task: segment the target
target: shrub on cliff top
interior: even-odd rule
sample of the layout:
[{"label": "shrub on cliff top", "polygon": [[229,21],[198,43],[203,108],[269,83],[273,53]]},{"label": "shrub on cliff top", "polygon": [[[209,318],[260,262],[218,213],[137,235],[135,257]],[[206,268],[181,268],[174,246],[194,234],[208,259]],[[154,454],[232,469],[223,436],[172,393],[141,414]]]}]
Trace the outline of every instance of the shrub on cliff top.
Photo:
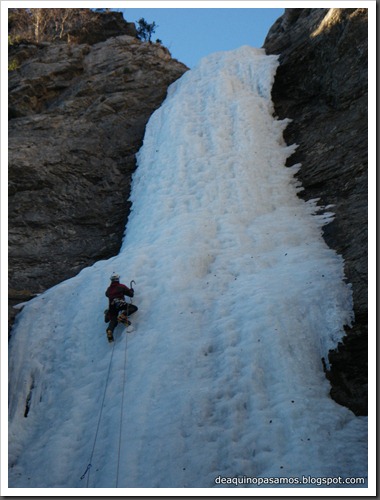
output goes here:
[{"label": "shrub on cliff top", "polygon": [[158,27],[155,22],[149,24],[144,18],[140,18],[137,22],[138,25],[137,34],[140,40],[151,42],[151,37],[157,27]]}]

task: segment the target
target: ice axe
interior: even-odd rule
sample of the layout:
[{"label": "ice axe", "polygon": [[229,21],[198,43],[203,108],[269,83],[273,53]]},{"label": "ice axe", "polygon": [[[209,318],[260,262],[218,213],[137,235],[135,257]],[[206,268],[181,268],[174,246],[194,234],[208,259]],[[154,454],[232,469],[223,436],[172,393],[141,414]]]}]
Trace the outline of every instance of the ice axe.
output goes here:
[{"label": "ice axe", "polygon": [[[128,288],[133,289],[133,284],[132,286],[133,282],[135,284],[137,283],[133,280],[130,281],[130,287]],[[132,297],[130,297],[130,301],[132,304]]]}]

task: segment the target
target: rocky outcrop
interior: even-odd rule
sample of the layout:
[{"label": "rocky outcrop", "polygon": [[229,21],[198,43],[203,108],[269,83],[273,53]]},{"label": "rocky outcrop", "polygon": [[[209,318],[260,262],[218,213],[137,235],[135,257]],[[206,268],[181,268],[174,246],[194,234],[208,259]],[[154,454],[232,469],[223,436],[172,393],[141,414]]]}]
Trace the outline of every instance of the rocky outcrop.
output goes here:
[{"label": "rocky outcrop", "polygon": [[344,340],[329,356],[331,367],[326,373],[332,384],[331,395],[336,401],[351,408],[357,415],[365,415],[367,411],[367,252],[367,47],[367,9],[285,9],[284,15],[278,19],[269,32],[264,44],[267,54],[280,54],[280,65],[277,72],[272,95],[279,118],[289,117],[293,120],[284,133],[288,144],[296,143],[300,146],[290,160],[290,164],[301,163],[302,167],[298,175],[305,189],[301,195],[306,199],[320,198],[320,206],[333,205],[332,211],[336,214],[334,221],[324,227],[324,237],[328,245],[342,255],[345,261],[345,273],[348,281],[352,283],[355,318],[354,328],[347,328]]},{"label": "rocky outcrop", "polygon": [[[144,43],[132,36],[121,34],[96,43],[45,42],[38,44],[22,44],[10,47],[10,58],[18,60],[19,68],[9,73],[9,294],[11,305],[34,295],[76,274],[83,268],[99,260],[118,254],[129,210],[128,201],[131,177],[135,167],[135,155],[141,146],[146,123],[153,111],[160,106],[166,95],[167,87],[187,70],[183,64],[171,58],[169,51],[160,44]],[[108,24],[108,32],[115,33]]]}]

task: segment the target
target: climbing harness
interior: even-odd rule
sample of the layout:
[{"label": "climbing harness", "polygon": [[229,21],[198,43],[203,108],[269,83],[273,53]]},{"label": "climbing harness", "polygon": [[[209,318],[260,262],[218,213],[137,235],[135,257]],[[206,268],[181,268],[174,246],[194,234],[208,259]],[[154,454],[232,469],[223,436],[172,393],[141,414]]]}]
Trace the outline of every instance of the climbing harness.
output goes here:
[{"label": "climbing harness", "polygon": [[[129,304],[124,300],[119,298],[115,298],[114,300],[113,298],[112,305],[113,305],[119,309],[123,309],[119,312],[118,318],[118,322],[122,323],[126,323],[129,327],[128,323],[124,320],[128,320],[129,312],[130,311]],[[132,283],[136,283],[133,279],[130,283],[130,289],[132,289]],[[130,304],[134,304],[131,296],[130,299]],[[123,312],[126,311],[125,313]]]},{"label": "climbing harness", "polygon": [[[120,299],[119,303],[123,302],[127,307],[122,311],[121,312],[118,318],[120,318],[122,323],[124,322],[122,317],[124,310],[125,312],[126,310],[124,319],[126,319],[127,321],[125,324],[127,325],[127,328],[130,324],[128,321],[128,315],[129,317],[130,312],[129,303],[128,305],[125,301],[121,301]],[[136,283],[133,279],[130,283],[130,289],[132,289],[133,288],[132,283],[136,284]],[[130,299],[130,304],[133,305],[133,301],[131,296]],[[113,300],[117,300],[119,299],[115,299]],[[131,312],[131,313],[132,314],[134,311]]]}]

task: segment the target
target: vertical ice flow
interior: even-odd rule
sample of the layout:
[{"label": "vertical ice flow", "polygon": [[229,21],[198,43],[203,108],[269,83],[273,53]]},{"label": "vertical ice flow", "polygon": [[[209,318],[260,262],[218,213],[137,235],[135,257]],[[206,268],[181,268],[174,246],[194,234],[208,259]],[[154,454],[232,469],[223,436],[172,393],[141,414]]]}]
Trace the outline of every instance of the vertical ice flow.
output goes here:
[{"label": "vertical ice flow", "polygon": [[[266,56],[263,50],[246,47],[211,55],[170,87],[166,101],[150,118],[133,181],[132,210],[119,256],[100,262],[31,301],[18,316],[10,347],[10,487],[80,488],[86,485],[80,479],[91,456],[90,487],[218,487],[217,477],[365,476],[366,472],[366,422],[331,400],[321,361],[342,337],[344,324],[352,322],[351,289],[344,281],[342,258],[324,244],[320,230],[332,214],[319,214],[313,201],[306,203],[296,196],[300,187],[294,177],[298,167],[286,168],[284,163],[296,147],[285,145],[282,134],[287,122],[275,119],[270,93],[278,62],[276,56]],[[135,302],[139,307],[132,334],[117,333],[108,386],[104,387],[111,354],[101,313],[106,306],[104,292],[112,271],[120,272],[123,281],[136,280]],[[105,388],[105,397],[100,422],[99,413]]]}]

